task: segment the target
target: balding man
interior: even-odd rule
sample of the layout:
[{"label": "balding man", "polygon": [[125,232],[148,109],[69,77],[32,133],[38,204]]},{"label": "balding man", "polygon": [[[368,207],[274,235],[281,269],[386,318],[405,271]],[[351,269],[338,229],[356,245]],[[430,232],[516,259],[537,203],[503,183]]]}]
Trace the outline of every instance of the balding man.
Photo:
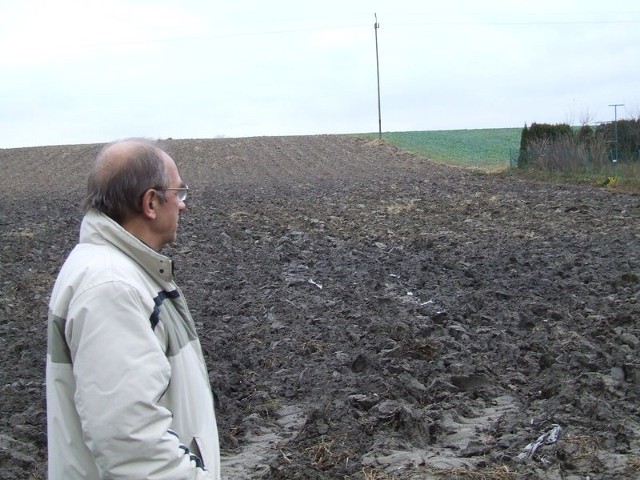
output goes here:
[{"label": "balding man", "polygon": [[180,211],[184,209],[188,188],[183,182],[172,158],[151,142],[133,139],[110,144],[100,152],[90,173],[79,242],[63,265],[52,292],[49,308],[47,371],[47,393],[49,480],[100,479],[220,479],[218,435],[209,380],[194,323],[181,292],[174,282],[171,259],[158,253],[165,244],[175,241]]}]

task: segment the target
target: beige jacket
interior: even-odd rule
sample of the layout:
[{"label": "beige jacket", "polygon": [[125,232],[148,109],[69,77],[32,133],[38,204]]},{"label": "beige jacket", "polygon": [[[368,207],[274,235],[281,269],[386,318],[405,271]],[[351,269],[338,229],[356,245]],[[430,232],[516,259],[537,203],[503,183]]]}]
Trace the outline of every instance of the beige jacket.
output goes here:
[{"label": "beige jacket", "polygon": [[96,210],[90,210],[82,221],[79,242],[62,267],[52,293],[49,311],[47,369],[48,466],[49,480],[126,479],[164,480],[220,478],[219,444],[210,384],[194,323],[182,294],[173,281],[171,260],[149,248],[109,218]]}]

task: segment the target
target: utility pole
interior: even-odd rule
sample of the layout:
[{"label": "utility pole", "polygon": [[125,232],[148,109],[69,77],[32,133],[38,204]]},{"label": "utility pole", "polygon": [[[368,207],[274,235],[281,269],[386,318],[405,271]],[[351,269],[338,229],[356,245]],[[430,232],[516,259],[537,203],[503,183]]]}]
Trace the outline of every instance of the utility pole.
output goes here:
[{"label": "utility pole", "polygon": [[624,104],[610,104],[609,106],[614,108],[614,121],[615,143],[615,158],[613,161],[615,164],[618,160],[618,139],[617,118],[617,107],[622,106],[624,106]]},{"label": "utility pole", "polygon": [[381,114],[380,91],[380,82],[379,65],[378,46],[378,42],[377,31],[379,27],[379,24],[377,20],[377,13],[374,13],[375,17],[374,30],[375,35],[376,53],[377,78],[377,90],[378,112],[379,136],[380,141],[382,137],[381,120]]}]

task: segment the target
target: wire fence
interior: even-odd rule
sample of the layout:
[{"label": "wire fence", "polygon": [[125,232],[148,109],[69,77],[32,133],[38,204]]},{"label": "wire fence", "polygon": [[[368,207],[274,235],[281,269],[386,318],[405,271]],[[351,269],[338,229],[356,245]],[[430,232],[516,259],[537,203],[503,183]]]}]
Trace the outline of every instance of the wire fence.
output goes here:
[{"label": "wire fence", "polygon": [[597,170],[605,165],[613,165],[619,162],[640,162],[640,150],[633,152],[626,152],[617,156],[614,150],[596,152],[586,149],[561,149],[555,148],[526,150],[511,148],[509,152],[509,164],[510,168],[516,168],[539,167],[557,170],[566,170],[564,169],[591,171]]}]

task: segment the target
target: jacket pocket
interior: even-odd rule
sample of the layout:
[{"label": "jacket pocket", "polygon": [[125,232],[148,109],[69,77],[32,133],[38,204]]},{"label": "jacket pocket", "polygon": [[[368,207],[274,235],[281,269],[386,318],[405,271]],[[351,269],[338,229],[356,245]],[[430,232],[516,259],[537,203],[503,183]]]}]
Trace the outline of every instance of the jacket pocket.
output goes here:
[{"label": "jacket pocket", "polygon": [[199,452],[200,458],[202,459],[204,466],[207,470],[206,473],[210,475],[213,480],[221,480],[220,465],[220,459],[217,450],[218,445],[214,438],[208,442],[204,439],[199,437],[193,437],[193,442],[194,446]]},{"label": "jacket pocket", "polygon": [[194,437],[192,441],[192,448],[190,449],[193,454],[198,456],[201,459],[205,469],[208,467],[207,462],[210,457],[207,456],[206,446],[202,440],[198,437]]}]

